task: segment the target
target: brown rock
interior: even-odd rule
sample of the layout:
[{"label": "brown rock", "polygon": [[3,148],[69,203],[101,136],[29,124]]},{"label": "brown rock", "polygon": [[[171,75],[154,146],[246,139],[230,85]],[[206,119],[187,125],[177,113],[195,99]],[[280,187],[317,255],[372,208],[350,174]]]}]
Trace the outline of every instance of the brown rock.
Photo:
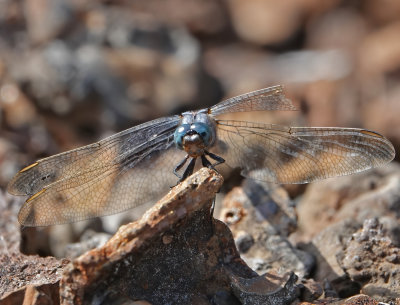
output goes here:
[{"label": "brown rock", "polygon": [[[337,261],[337,256],[343,248],[345,240],[351,237],[361,225],[350,220],[343,220],[343,221],[333,224],[322,231],[311,240],[313,241],[302,248],[312,254],[313,254],[317,262],[313,278],[317,281],[322,281],[326,280],[332,282],[340,283],[346,281],[347,277],[345,272]],[[341,288],[333,287],[337,290]]]},{"label": "brown rock", "polygon": [[299,226],[305,240],[308,241],[310,237],[320,233],[323,229],[334,223],[348,219],[361,225],[363,221],[367,218],[389,215],[393,215],[400,189],[400,169],[397,163],[392,163],[387,166],[362,173],[343,177],[334,178],[310,184],[300,202],[297,209]]},{"label": "brown rock", "polygon": [[[197,41],[185,29],[169,26],[156,18],[126,11],[116,10],[114,11],[106,11],[105,17],[112,26],[106,32],[109,42],[114,47],[104,52],[104,60],[114,73],[124,79],[130,85],[126,92],[132,100],[141,101],[132,107],[132,101],[124,107],[131,107],[131,116],[140,120],[151,117],[159,115],[173,112],[176,108],[194,101],[200,85],[198,77],[202,72],[200,68],[200,50]],[[164,44],[157,43],[162,40]]]},{"label": "brown rock", "polygon": [[89,229],[80,237],[80,242],[76,243],[68,244],[65,250],[65,256],[69,259],[77,258],[77,257],[94,248],[97,248],[104,245],[109,239],[111,237],[110,234],[104,233],[99,233]]},{"label": "brown rock", "polygon": [[59,305],[59,283],[57,282],[53,284],[46,284],[37,286],[29,285],[25,287],[14,292],[8,294],[1,299],[0,302],[1,305],[14,305],[18,304],[29,305]]},{"label": "brown rock", "polygon": [[[327,80],[322,79],[319,81],[309,83],[304,89],[304,94],[307,122],[310,126],[340,126],[359,127],[361,123],[359,120],[359,105],[355,101],[357,98],[356,93],[353,87],[351,79],[346,78],[345,85],[341,81]],[[337,66],[331,70],[340,70],[343,65],[348,66],[349,64],[332,59]]]},{"label": "brown rock", "polygon": [[300,286],[301,294],[300,298],[303,300],[308,301],[312,301],[318,299],[323,293],[323,287],[317,282],[312,279],[302,279],[301,282]]},{"label": "brown rock", "polygon": [[[203,168],[176,187],[143,216],[140,221],[123,226],[102,248],[92,250],[73,261],[66,269],[62,279],[60,296],[62,304],[86,304],[96,300],[103,304],[115,304],[123,298],[134,300],[145,300],[155,305],[168,303],[185,304],[210,304],[210,299],[222,298],[234,300],[233,304],[242,298],[246,299],[279,300],[278,304],[285,304],[295,296],[294,282],[296,277],[290,276],[288,280],[281,277],[277,284],[272,285],[270,279],[258,277],[240,258],[229,230],[222,222],[212,219],[210,210],[213,198],[222,184],[222,177],[209,169]],[[250,293],[252,285],[248,282],[258,281],[262,283],[256,295]]]},{"label": "brown rock", "polygon": [[379,302],[375,300],[368,296],[360,294],[349,298],[347,299],[342,303],[337,302],[336,304],[339,305],[339,304],[348,305],[361,305],[359,304],[368,305],[378,305]]},{"label": "brown rock", "polygon": [[242,230],[249,232],[247,229],[270,226],[277,234],[287,236],[295,230],[297,225],[296,220],[296,214],[291,201],[285,189],[278,185],[265,183],[249,179],[245,179],[241,187],[235,188],[225,196],[221,213],[221,219],[228,224],[234,233]]},{"label": "brown rock", "polygon": [[34,43],[42,43],[57,36],[64,28],[68,22],[71,22],[72,18],[73,5],[66,1],[55,2],[50,0],[29,0],[24,2],[24,11],[26,19],[28,32],[31,40]]},{"label": "brown rock", "polygon": [[[400,172],[397,164],[393,163],[385,167],[361,174],[327,180],[309,185],[298,207],[299,221],[303,235],[298,231],[295,236],[306,241],[313,235],[312,241],[306,245],[302,245],[301,249],[313,254],[318,262],[314,274],[314,279],[318,281],[330,281],[333,287],[341,297],[349,296],[359,292],[363,285],[369,282],[368,276],[376,281],[384,271],[375,273],[371,271],[360,272],[358,276],[351,276],[338,257],[342,257],[342,251],[347,251],[347,242],[361,227],[364,220],[373,217],[378,217],[382,219],[383,229],[388,238],[393,237],[392,247],[396,248],[398,244],[396,235],[400,228],[398,220],[398,207]],[[359,265],[368,261],[365,256],[345,255],[348,259],[359,259]],[[356,266],[355,262],[349,262],[347,266]],[[395,259],[389,253],[383,256]],[[372,292],[373,288],[372,282],[370,288]],[[371,297],[378,294],[371,293]]]},{"label": "brown rock", "polygon": [[298,303],[301,305],[377,305],[382,304],[368,296],[360,294],[342,300],[331,298],[322,299],[315,301],[311,303],[306,302]]},{"label": "brown rock", "polygon": [[371,130],[377,130],[398,145],[400,142],[400,135],[398,131],[400,128],[400,123],[397,115],[400,111],[400,103],[397,102],[400,100],[400,86],[397,81],[393,85],[386,88],[381,88],[380,91],[386,94],[374,94],[363,103],[361,109],[362,119],[365,123],[365,127]]},{"label": "brown rock", "polygon": [[223,30],[228,24],[227,12],[223,1],[207,0],[202,1],[190,0],[174,0],[166,2],[162,0],[153,0],[147,1],[135,0],[133,1],[128,1],[130,7],[133,12],[141,12],[153,15],[167,23],[173,25],[183,25],[190,30],[197,33],[206,34],[214,34]]},{"label": "brown rock", "polygon": [[374,24],[387,24],[391,22],[397,22],[400,14],[400,5],[399,1],[393,0],[385,0],[379,3],[373,0],[368,0],[364,2],[364,8],[365,14],[367,19],[371,20]]},{"label": "brown rock", "polygon": [[397,38],[400,31],[400,21],[399,21],[388,24],[388,25],[373,32],[368,35],[365,40],[360,46],[360,54],[359,58],[362,71],[364,74],[371,75],[390,72],[397,70],[400,66],[400,42]]},{"label": "brown rock", "polygon": [[20,231],[16,216],[20,200],[16,200],[11,197],[0,194],[0,234],[1,238],[0,243],[0,304],[30,304],[58,304],[59,296],[59,282],[64,266],[69,262],[66,260],[61,260],[51,257],[28,256],[20,253],[19,249]]},{"label": "brown rock", "polygon": [[0,87],[0,104],[4,113],[4,117],[7,123],[11,126],[15,128],[20,128],[33,121],[34,117],[36,113],[31,101],[28,99],[20,89],[17,84],[3,79],[3,83]]},{"label": "brown rock", "polygon": [[280,43],[287,39],[295,33],[299,27],[302,21],[302,11],[299,9],[301,5],[301,1],[281,1],[257,0],[232,0],[228,2],[233,21],[233,25],[237,33],[243,40],[262,45]]},{"label": "brown rock", "polygon": [[339,262],[343,268],[353,281],[357,282],[362,286],[362,292],[381,301],[395,300],[396,298],[400,298],[400,248],[394,246],[390,239],[386,236],[377,218],[365,220],[362,230],[354,234],[347,244],[340,257]]},{"label": "brown rock", "polygon": [[331,10],[324,14],[314,18],[308,28],[307,43],[307,47],[314,49],[344,49],[353,56],[365,36],[367,32],[367,25],[364,16],[358,11],[350,9],[346,8]]},{"label": "brown rock", "polygon": [[242,257],[251,268],[260,274],[276,269],[283,270],[287,272],[292,271],[301,276],[308,275],[313,267],[314,261],[312,257],[306,253],[297,249],[287,240],[287,236],[295,230],[296,226],[296,215],[291,202],[285,190],[277,185],[264,183],[246,179],[241,187],[234,188],[224,199],[221,211],[220,217],[224,222],[228,224],[233,233],[234,238]]}]

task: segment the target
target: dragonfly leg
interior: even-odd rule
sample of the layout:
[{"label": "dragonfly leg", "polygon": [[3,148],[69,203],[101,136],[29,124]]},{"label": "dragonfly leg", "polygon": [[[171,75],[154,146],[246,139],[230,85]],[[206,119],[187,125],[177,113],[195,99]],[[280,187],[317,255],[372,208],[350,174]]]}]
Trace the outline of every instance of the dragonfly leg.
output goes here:
[{"label": "dragonfly leg", "polygon": [[174,168],[173,172],[178,178],[182,179],[182,177],[178,172],[185,164],[187,161],[189,157],[189,155],[185,155],[187,156]]},{"label": "dragonfly leg", "polygon": [[203,155],[201,156],[202,164],[205,168],[206,167],[213,169],[213,165],[211,163],[205,156],[206,155]]},{"label": "dragonfly leg", "polygon": [[212,167],[216,167],[215,166],[223,163],[226,161],[223,158],[212,153],[207,151],[204,151],[204,153],[216,161],[217,161],[216,163],[212,164]]},{"label": "dragonfly leg", "polygon": [[182,178],[178,181],[180,182],[184,181],[186,178],[192,174],[195,166],[196,160],[198,158],[192,158],[189,163],[183,174]]}]

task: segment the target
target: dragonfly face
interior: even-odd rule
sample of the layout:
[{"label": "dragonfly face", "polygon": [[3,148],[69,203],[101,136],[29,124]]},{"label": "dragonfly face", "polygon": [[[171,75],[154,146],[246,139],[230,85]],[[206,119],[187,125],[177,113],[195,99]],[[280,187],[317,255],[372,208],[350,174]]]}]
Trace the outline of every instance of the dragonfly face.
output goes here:
[{"label": "dragonfly face", "polygon": [[[392,160],[395,154],[392,144],[385,138],[377,133],[363,129],[345,128],[321,128],[291,127],[242,121],[220,120],[218,115],[235,112],[274,110],[295,110],[294,106],[285,97],[281,86],[275,86],[227,99],[212,107],[198,111],[186,112],[181,115],[157,119],[126,130],[93,144],[39,160],[21,170],[9,183],[8,190],[12,194],[30,196],[19,212],[19,223],[28,226],[41,226],[72,222],[99,216],[114,214],[159,198],[168,191],[169,187],[176,184],[176,174],[183,180],[194,171],[196,160],[200,158],[203,166],[214,167],[223,162],[233,168],[240,167],[244,176],[255,179],[280,183],[305,183],[330,177],[351,174],[382,165]],[[185,167],[182,177],[177,172]]]},{"label": "dragonfly face", "polygon": [[[196,112],[187,112],[183,113],[181,122],[174,134],[174,140],[177,148],[184,150],[187,154],[185,158],[175,167],[174,172],[175,174],[183,180],[192,173],[195,165],[196,159],[200,157],[204,166],[211,168],[226,161],[222,158],[217,156],[209,152],[207,149],[213,146],[216,136],[216,122],[208,113],[209,109],[204,109]],[[189,158],[192,158],[182,176],[181,176],[176,172],[185,165]],[[217,163],[213,164],[206,158],[206,155],[217,161]]]},{"label": "dragonfly face", "polygon": [[189,156],[194,158],[199,157],[204,154],[204,150],[208,147],[214,145],[216,133],[215,120],[209,116],[206,109],[198,112],[187,112],[182,114],[182,119],[181,123],[175,131],[174,136],[174,140],[177,147],[186,151]]}]

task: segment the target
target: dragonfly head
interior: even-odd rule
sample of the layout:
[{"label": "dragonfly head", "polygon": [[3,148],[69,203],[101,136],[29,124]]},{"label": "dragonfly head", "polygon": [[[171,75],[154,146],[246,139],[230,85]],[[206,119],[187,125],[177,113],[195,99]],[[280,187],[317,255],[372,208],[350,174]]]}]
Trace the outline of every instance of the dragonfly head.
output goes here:
[{"label": "dragonfly head", "polygon": [[204,154],[204,150],[213,142],[213,134],[210,129],[209,126],[204,123],[200,122],[195,122],[191,124],[182,124],[175,130],[174,139],[176,146],[181,149],[186,151],[189,156],[194,157],[198,157]]}]

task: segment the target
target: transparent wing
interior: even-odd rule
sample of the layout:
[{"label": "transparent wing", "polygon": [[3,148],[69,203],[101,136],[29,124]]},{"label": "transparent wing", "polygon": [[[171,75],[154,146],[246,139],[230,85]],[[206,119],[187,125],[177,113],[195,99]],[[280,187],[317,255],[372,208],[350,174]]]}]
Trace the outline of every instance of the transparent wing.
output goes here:
[{"label": "transparent wing", "polygon": [[280,183],[306,183],[316,180],[336,176],[351,174],[387,163],[393,159],[395,154],[392,144],[385,138],[377,133],[361,129],[343,128],[307,128],[260,124],[247,122],[218,120],[217,124],[218,141],[211,151],[225,159],[229,166],[242,168],[242,175],[256,179]]},{"label": "transparent wing", "polygon": [[[107,168],[129,156],[144,151],[149,144],[148,140],[161,134],[170,136],[173,132],[180,120],[179,116],[174,116],[153,120],[126,130],[93,144],[82,147],[46,158],[39,160],[23,169],[11,180],[8,186],[8,192],[15,195],[34,195],[44,187],[58,180],[67,179],[74,177],[81,176],[81,179],[90,179],[90,172],[99,172],[106,171]],[[85,180],[80,180],[80,182],[85,182]]]},{"label": "transparent wing", "polygon": [[45,188],[30,200],[26,202],[19,212],[18,218],[21,224],[28,226],[40,226],[67,223],[117,213],[137,206],[141,204],[159,199],[162,195],[167,193],[170,187],[176,184],[177,178],[172,172],[173,166],[183,159],[185,154],[171,145],[166,151],[158,150],[151,153],[133,167],[127,166],[110,166],[105,170],[89,173],[95,177],[82,184],[77,184],[79,178],[63,180],[59,180]]},{"label": "transparent wing", "polygon": [[268,110],[296,110],[291,101],[284,96],[283,91],[283,87],[279,85],[263,89],[262,89],[248,93],[234,97],[228,99],[221,102],[210,108],[210,112],[213,116],[217,116],[221,114],[227,113],[238,112],[259,111]]},{"label": "transparent wing", "polygon": [[22,224],[32,226],[56,224],[76,221],[98,216],[113,214],[144,203],[156,197],[176,183],[176,177],[172,172],[171,164],[176,164],[186,155],[175,148],[173,141],[173,133],[180,120],[178,116],[152,121],[132,128],[112,136],[97,143],[64,153],[40,160],[19,172],[10,183],[8,188],[11,193],[32,195],[20,210],[19,219]]}]

